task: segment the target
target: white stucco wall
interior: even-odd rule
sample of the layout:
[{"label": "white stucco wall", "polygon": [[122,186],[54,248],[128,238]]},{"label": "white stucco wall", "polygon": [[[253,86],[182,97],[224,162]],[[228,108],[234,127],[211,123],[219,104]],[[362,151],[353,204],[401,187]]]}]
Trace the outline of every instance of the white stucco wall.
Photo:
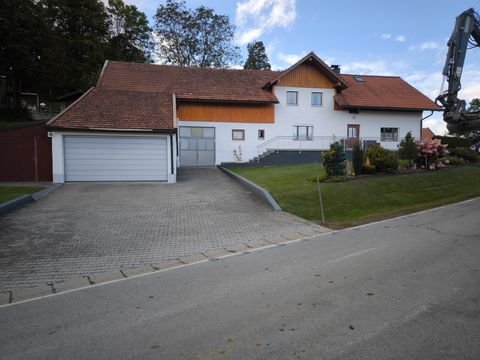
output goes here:
[{"label": "white stucco wall", "polygon": [[[258,155],[257,146],[278,136],[291,137],[294,132],[294,126],[313,126],[313,136],[318,138],[314,141],[306,141],[280,140],[272,142],[267,146],[261,148],[261,153],[270,148],[285,148],[318,149],[319,146],[328,147],[331,137],[343,138],[347,136],[347,124],[360,124],[360,138],[364,139],[380,141],[380,128],[385,127],[399,129],[398,142],[387,141],[380,144],[387,149],[396,150],[401,139],[403,139],[409,130],[416,139],[420,139],[420,121],[422,116],[421,112],[366,111],[360,110],[358,114],[351,114],[347,111],[334,111],[334,89],[282,87],[275,87],[275,93],[279,101],[275,106],[275,124],[252,123],[179,121],[179,126],[215,127],[215,163],[228,162],[234,162],[235,158],[232,152],[240,146],[242,150],[242,160],[246,162],[252,159]],[[298,91],[298,105],[286,105],[286,91]],[[323,106],[311,106],[311,92],[323,92]],[[232,129],[245,129],[245,140],[232,140]],[[265,140],[258,140],[258,129],[265,129]],[[317,137],[329,137],[323,141]]]}]

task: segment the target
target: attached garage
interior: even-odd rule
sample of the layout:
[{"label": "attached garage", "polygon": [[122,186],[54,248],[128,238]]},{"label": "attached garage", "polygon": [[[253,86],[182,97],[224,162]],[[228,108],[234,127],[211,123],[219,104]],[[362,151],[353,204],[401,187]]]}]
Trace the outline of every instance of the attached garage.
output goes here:
[{"label": "attached garage", "polygon": [[159,135],[153,136],[83,136],[67,135],[63,139],[64,153],[65,181],[168,181],[168,158],[167,137]]}]

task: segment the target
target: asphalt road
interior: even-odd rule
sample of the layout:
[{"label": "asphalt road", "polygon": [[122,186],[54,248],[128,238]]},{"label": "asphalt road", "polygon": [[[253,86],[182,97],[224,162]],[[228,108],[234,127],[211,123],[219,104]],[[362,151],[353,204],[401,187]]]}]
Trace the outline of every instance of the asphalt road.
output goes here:
[{"label": "asphalt road", "polygon": [[0,355],[2,359],[420,359],[480,359],[480,198],[475,200],[393,220],[323,235],[316,238],[149,275],[0,308]]}]

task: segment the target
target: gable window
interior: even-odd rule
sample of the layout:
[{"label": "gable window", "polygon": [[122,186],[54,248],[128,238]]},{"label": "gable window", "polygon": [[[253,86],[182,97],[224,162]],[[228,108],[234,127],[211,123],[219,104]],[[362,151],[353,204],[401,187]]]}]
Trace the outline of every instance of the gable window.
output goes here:
[{"label": "gable window", "polygon": [[313,138],[313,126],[294,126],[294,140],[312,140]]},{"label": "gable window", "polygon": [[323,104],[323,93],[319,92],[312,92],[311,95],[311,105],[314,106],[322,106]]},{"label": "gable window", "polygon": [[232,132],[232,140],[245,140],[245,130],[241,129],[233,129]]},{"label": "gable window", "polygon": [[261,129],[259,129],[258,132],[258,139],[260,140],[264,140],[265,138],[265,130]]},{"label": "gable window", "polygon": [[381,128],[381,141],[398,141],[398,128]]},{"label": "gable window", "polygon": [[298,92],[296,91],[287,91],[287,105],[298,105]]}]

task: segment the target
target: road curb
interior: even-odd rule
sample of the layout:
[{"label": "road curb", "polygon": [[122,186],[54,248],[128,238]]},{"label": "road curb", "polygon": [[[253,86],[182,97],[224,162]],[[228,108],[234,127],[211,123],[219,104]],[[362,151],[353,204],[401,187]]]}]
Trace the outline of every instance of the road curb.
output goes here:
[{"label": "road curb", "polygon": [[282,209],[278,203],[277,203],[273,197],[268,191],[254,183],[239,175],[221,166],[219,168],[228,175],[243,185],[251,190],[259,196],[265,199],[269,203],[273,210],[278,211],[282,211]]},{"label": "road curb", "polygon": [[[44,284],[29,288],[23,288],[7,290],[0,290],[0,308],[45,298],[52,296],[59,295],[125,280],[161,272],[189,266],[239,255],[262,250],[274,247],[306,240],[330,233],[328,232],[316,232],[311,236],[304,236],[300,233],[293,239],[286,239],[287,235],[274,239],[270,239],[255,243],[244,243],[206,250],[205,252],[179,258],[161,261],[143,266],[100,273],[92,273],[86,276],[76,276],[58,281],[48,281]],[[292,234],[288,234],[288,237],[292,237]]]},{"label": "road curb", "polygon": [[6,202],[0,204],[0,216],[22,207],[34,201],[37,201],[43,198],[64,184],[53,184],[35,193],[28,195],[22,195],[16,198]]},{"label": "road curb", "polygon": [[1,204],[0,205],[0,215],[2,215],[22,207],[31,202],[33,202],[33,199],[31,195],[21,195],[21,196]]}]

